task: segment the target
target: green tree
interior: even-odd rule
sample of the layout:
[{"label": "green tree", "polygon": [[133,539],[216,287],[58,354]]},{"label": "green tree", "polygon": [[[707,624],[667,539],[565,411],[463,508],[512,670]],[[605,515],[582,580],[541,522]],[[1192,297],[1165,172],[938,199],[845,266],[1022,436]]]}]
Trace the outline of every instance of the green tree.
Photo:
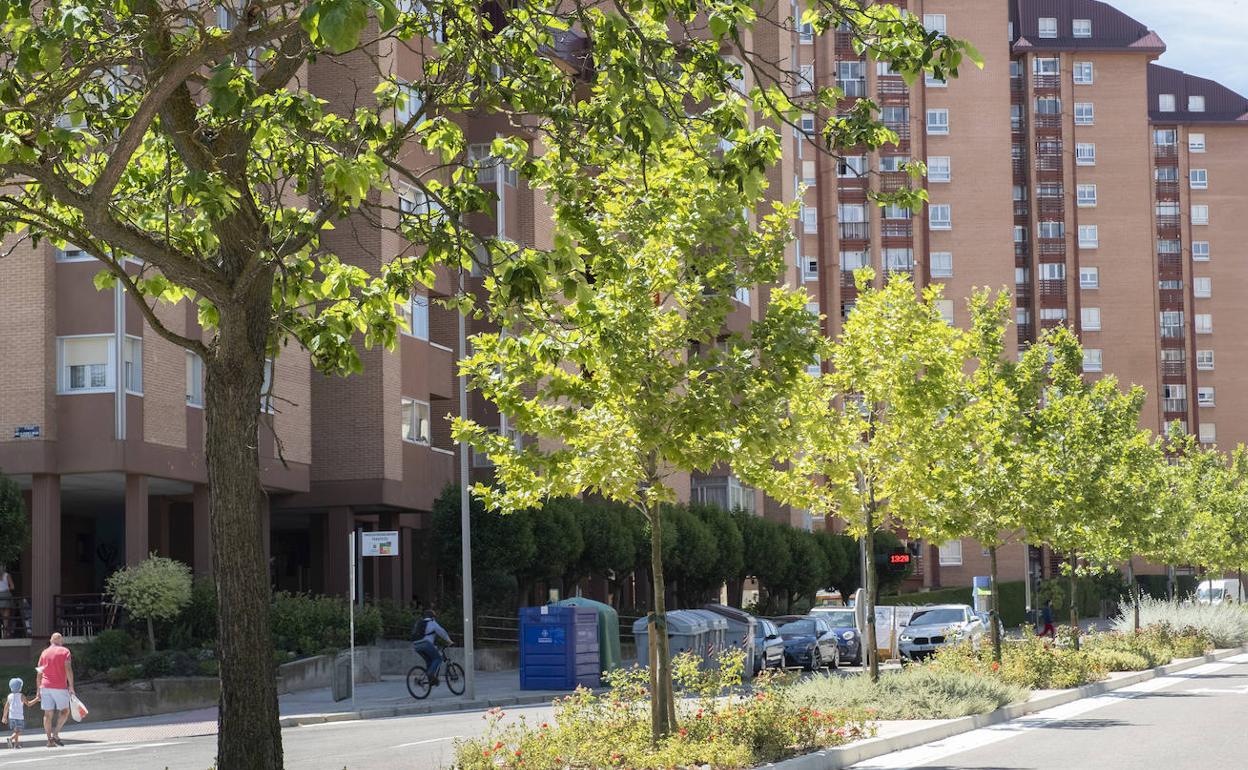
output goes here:
[{"label": "green tree", "polygon": [[784,525],[743,512],[735,512],[743,535],[743,541],[748,544],[744,555],[743,568],[740,578],[754,577],[759,582],[761,594],[759,604],[766,610],[779,610],[776,599],[789,572],[792,559],[791,549],[786,538]]},{"label": "green tree", "polygon": [[791,612],[801,604],[813,604],[815,592],[824,587],[823,579],[828,571],[827,558],[814,537],[806,531],[790,527],[782,527],[790,552],[789,568],[783,580],[782,587],[786,611]]},{"label": "green tree", "polygon": [[[474,495],[470,501],[470,517],[474,588],[487,604],[492,600],[500,610],[514,608],[519,587],[516,576],[539,557],[539,547],[534,535],[533,520],[524,512],[515,516],[506,516],[488,508]],[[462,570],[460,493],[458,485],[448,485],[434,502],[432,519],[441,568],[457,578]]]},{"label": "green tree", "polygon": [[628,576],[633,573],[639,562],[638,554],[639,544],[644,540],[643,523],[631,509],[618,504],[591,498],[575,510],[584,545],[579,560],[571,567],[569,582],[574,583],[589,575],[597,575],[610,578],[617,589]]},{"label": "green tree", "polygon": [[531,559],[519,567],[517,574],[521,589],[520,593],[521,601],[525,603],[533,583],[539,581],[558,581],[561,594],[565,589],[563,582],[564,574],[579,560],[584,549],[584,542],[577,512],[584,504],[578,499],[561,498],[548,500],[538,507],[526,510],[521,515],[529,520],[535,548]]},{"label": "green tree", "polygon": [[173,620],[192,600],[192,580],[189,565],[153,554],[135,566],[120,568],[107,579],[106,592],[135,619],[145,621],[151,650],[156,651],[154,622]]},{"label": "green tree", "polygon": [[736,517],[729,511],[714,505],[695,504],[690,506],[690,511],[702,521],[715,538],[717,556],[713,569],[709,572],[707,581],[703,588],[704,600],[718,597],[720,589],[724,584],[737,579],[745,564],[745,543]]},{"label": "green tree", "polygon": [[19,558],[29,543],[30,533],[30,525],[21,491],[16,481],[0,473],[0,532],[4,533],[0,540],[0,566],[13,565]]}]

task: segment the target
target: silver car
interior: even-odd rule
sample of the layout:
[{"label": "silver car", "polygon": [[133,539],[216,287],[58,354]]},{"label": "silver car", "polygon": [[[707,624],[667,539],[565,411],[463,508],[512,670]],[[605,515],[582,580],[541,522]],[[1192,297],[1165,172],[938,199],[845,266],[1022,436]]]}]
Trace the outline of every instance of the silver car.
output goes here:
[{"label": "silver car", "polygon": [[929,656],[944,645],[968,640],[977,646],[986,631],[985,625],[970,606],[961,604],[925,606],[915,613],[899,635],[899,650],[903,659],[916,660]]}]

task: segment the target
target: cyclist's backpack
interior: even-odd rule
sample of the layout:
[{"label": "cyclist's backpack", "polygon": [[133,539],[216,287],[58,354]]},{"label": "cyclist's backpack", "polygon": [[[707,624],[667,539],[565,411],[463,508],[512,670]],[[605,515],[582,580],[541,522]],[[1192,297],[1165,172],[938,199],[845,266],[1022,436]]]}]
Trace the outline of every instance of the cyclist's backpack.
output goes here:
[{"label": "cyclist's backpack", "polygon": [[426,635],[427,632],[428,618],[422,618],[415,623],[413,630],[413,636],[412,641],[421,641]]}]

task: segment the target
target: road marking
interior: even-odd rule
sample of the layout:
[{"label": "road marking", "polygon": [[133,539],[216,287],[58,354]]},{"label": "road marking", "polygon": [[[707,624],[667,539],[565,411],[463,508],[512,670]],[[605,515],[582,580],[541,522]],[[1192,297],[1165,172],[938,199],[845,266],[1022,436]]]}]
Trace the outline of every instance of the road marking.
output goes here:
[{"label": "road marking", "polygon": [[392,748],[403,748],[440,742],[455,740],[463,736],[448,736],[450,737],[445,737],[423,740],[401,744],[390,747]]},{"label": "road marking", "polygon": [[1238,655],[1216,663],[1205,664],[1174,675],[1156,678],[1090,698],[1076,701],[1006,722],[992,725],[921,746],[892,753],[853,765],[854,770],[907,770],[937,762],[948,757],[1004,741],[1045,726],[1053,722],[1064,721],[1091,711],[1120,702],[1125,698],[1131,698],[1182,683],[1191,677],[1214,673],[1248,661],[1248,655]]},{"label": "road marking", "polygon": [[75,752],[59,750],[53,751],[49,749],[45,755],[26,759],[0,761],[0,766],[9,766],[50,761],[60,761],[100,754],[138,750],[148,748],[153,748],[180,745],[183,741],[171,741],[131,745],[120,747]]}]

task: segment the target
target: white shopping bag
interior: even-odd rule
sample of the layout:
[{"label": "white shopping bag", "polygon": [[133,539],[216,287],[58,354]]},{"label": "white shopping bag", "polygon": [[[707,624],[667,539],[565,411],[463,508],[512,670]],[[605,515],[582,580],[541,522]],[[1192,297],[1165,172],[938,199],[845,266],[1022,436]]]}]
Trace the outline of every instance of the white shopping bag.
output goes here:
[{"label": "white shopping bag", "polygon": [[84,703],[78,698],[76,694],[72,694],[70,701],[70,715],[75,722],[80,722],[87,717],[89,712]]}]

